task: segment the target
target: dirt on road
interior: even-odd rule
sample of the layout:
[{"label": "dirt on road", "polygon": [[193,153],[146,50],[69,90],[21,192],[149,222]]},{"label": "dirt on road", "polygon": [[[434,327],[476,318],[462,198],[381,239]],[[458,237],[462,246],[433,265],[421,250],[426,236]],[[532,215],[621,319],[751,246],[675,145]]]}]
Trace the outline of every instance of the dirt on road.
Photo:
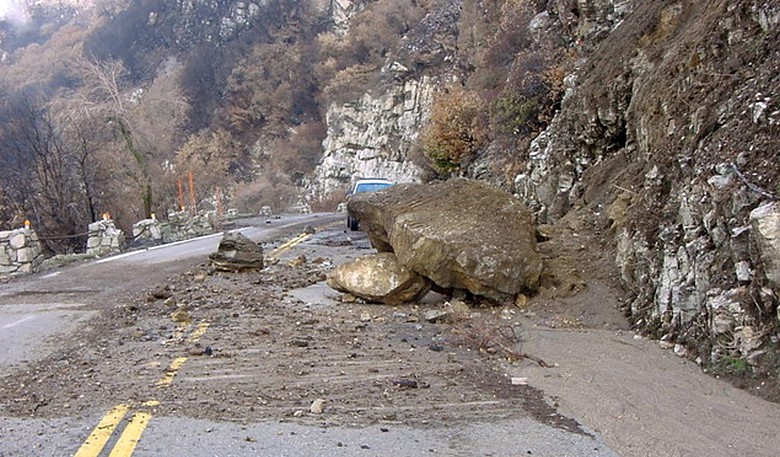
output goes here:
[{"label": "dirt on road", "polygon": [[522,305],[492,306],[474,302],[468,311],[454,310],[443,296],[432,294],[420,303],[392,307],[351,300],[323,286],[325,275],[336,264],[372,252],[364,236],[331,226],[282,254],[277,261],[260,272],[222,273],[203,263],[151,285],[105,309],[83,331],[61,340],[52,355],[0,380],[0,397],[6,399],[4,415],[51,418],[106,411],[118,403],[147,404],[154,414],[247,423],[269,420],[312,425],[442,426],[447,424],[532,417],[543,423],[576,433],[601,435],[612,449],[625,456],[666,455],[773,455],[779,447],[780,407],[706,375],[691,363],[630,332],[620,312],[622,295],[608,267],[609,251],[595,255],[577,225],[549,229],[565,232],[565,243],[540,243],[548,268],[542,293]]},{"label": "dirt on road", "polygon": [[[586,433],[574,420],[559,415],[544,399],[542,392],[527,385],[513,385],[498,354],[485,354],[491,348],[470,342],[452,315],[426,320],[428,311],[445,309],[443,296],[431,297],[424,303],[392,307],[345,301],[321,284],[333,264],[369,252],[368,242],[362,234],[347,234],[339,229],[320,233],[260,272],[223,273],[204,263],[139,293],[132,299],[104,311],[89,323],[89,329],[67,340],[52,355],[1,381],[0,395],[11,400],[4,413],[21,416],[60,417],[79,411],[106,410],[118,402],[139,404],[156,401],[155,413],[225,421],[286,420],[310,424],[364,426],[370,424],[438,425],[455,421],[495,420],[533,416],[543,423],[578,433]],[[514,326],[491,308],[472,317],[486,325]],[[177,359],[186,358],[169,384],[160,383]],[[320,399],[325,411],[312,414],[312,404]]]}]

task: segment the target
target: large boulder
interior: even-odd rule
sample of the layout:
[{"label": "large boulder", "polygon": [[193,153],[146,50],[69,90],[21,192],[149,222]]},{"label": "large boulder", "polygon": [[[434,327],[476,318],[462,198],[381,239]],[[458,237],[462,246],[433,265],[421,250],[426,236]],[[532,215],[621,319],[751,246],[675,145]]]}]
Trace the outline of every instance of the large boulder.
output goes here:
[{"label": "large boulder", "polygon": [[330,273],[327,279],[327,284],[333,289],[351,294],[369,301],[390,304],[398,304],[413,301],[421,297],[430,290],[430,282],[399,263],[395,255],[391,253],[382,253],[374,255],[366,256],[339,266]]},{"label": "large boulder", "polygon": [[519,293],[535,291],[539,284],[542,262],[536,246],[535,230],[529,210],[518,200],[502,190],[481,182],[464,179],[454,179],[442,183],[432,184],[402,184],[382,191],[354,195],[347,205],[351,216],[357,219],[374,247],[381,252],[393,252],[404,266],[429,279],[437,286],[444,289],[460,289],[500,302],[511,300]]},{"label": "large boulder", "polygon": [[247,270],[259,270],[263,268],[263,247],[237,232],[233,233],[227,233],[224,234],[217,251],[209,256],[212,264],[217,270],[235,272],[239,272]]}]

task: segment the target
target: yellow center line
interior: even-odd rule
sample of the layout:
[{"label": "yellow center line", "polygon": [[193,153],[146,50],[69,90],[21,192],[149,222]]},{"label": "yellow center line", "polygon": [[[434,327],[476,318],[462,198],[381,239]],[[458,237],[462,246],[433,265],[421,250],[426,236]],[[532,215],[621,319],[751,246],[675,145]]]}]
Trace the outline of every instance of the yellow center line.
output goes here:
[{"label": "yellow center line", "polygon": [[210,325],[208,322],[201,322],[198,326],[193,333],[189,336],[188,341],[191,343],[195,343],[199,341],[203,336],[206,332]]},{"label": "yellow center line", "polygon": [[[108,412],[78,450],[74,457],[98,457],[130,409],[128,404],[120,404]],[[130,457],[134,451],[144,432],[152,418],[150,413],[140,411],[135,413],[130,421],[123,431],[110,453],[109,457]],[[163,388],[169,386],[178,372],[187,360],[187,357],[178,357],[172,361],[165,374],[157,383],[157,388]],[[207,322],[201,322],[188,338],[189,343],[195,343],[201,339],[211,325]],[[187,324],[181,324],[174,333],[174,338],[182,338],[191,325]],[[160,405],[159,401],[152,399],[141,404],[145,407],[155,407]]]},{"label": "yellow center line", "polygon": [[164,376],[159,380],[156,384],[158,388],[163,388],[168,386],[172,383],[175,376],[183,364],[187,361],[187,357],[178,357],[172,361]]},{"label": "yellow center line", "polygon": [[311,237],[311,234],[306,234],[304,233],[284,243],[275,249],[270,253],[268,257],[269,261],[273,261],[278,260],[281,254],[300,243]]},{"label": "yellow center line", "polygon": [[285,251],[291,247],[299,243],[311,235],[307,234],[301,234],[289,240],[278,247],[273,251],[272,250],[271,256]]},{"label": "yellow center line", "polygon": [[190,326],[190,324],[188,323],[181,323],[177,328],[172,335],[172,340],[177,340],[181,339]]},{"label": "yellow center line", "polygon": [[108,457],[127,457],[131,456],[142,435],[152,418],[151,414],[144,412],[137,412],[126,427]]},{"label": "yellow center line", "polygon": [[129,410],[129,406],[125,404],[120,404],[109,411],[104,417],[75,454],[74,457],[97,457],[101,452],[117,427]]}]

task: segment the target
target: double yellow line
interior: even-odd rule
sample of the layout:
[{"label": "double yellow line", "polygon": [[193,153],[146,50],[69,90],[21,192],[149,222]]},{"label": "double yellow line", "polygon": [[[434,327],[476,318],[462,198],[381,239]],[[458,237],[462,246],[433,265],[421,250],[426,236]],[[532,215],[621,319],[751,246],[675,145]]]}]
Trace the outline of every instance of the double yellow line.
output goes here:
[{"label": "double yellow line", "polygon": [[313,235],[304,233],[289,240],[278,247],[271,252],[266,258],[269,263],[274,263],[278,261],[282,254],[290,249],[295,246],[303,242]]},{"label": "double yellow line", "polygon": [[[119,404],[110,410],[103,418],[88,437],[73,457],[97,457],[101,454],[123,420],[133,408],[130,404]],[[110,452],[109,457],[130,457],[134,451],[141,437],[152,418],[152,414],[143,410],[143,408],[150,408],[160,405],[158,401],[152,400],[142,404],[140,409],[135,412]],[[182,339],[190,331],[187,341],[194,344],[200,340],[209,328],[210,323],[202,322],[192,331],[190,323],[181,324],[172,335],[174,340]],[[171,385],[176,375],[188,358],[179,356],[172,361],[164,374],[156,383],[157,389],[162,389]],[[277,262],[282,254],[311,237],[311,234],[303,233],[287,241],[272,251],[266,259],[271,263]]]},{"label": "double yellow line", "polygon": [[[102,452],[122,421],[133,408],[128,404],[119,404],[110,410],[99,423],[74,455],[74,457],[98,457]],[[141,409],[134,413],[110,452],[109,457],[128,457],[132,455],[141,437],[152,418],[152,414]],[[173,360],[162,377],[155,383],[158,390],[170,386],[176,375],[187,360],[187,357],[178,357]],[[203,336],[211,325],[207,322],[202,322],[190,333],[187,339],[188,343],[197,343]],[[191,324],[181,324],[174,333],[174,339],[181,338],[190,331]],[[142,408],[151,408],[161,404],[156,399],[141,404]]]}]

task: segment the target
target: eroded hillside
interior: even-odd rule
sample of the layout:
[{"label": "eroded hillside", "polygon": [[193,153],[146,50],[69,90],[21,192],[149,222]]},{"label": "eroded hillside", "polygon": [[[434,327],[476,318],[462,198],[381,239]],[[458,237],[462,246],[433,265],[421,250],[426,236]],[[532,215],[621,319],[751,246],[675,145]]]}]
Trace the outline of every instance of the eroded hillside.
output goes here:
[{"label": "eroded hillside", "polygon": [[543,220],[553,221],[572,211],[594,218],[606,235],[603,241],[616,247],[616,261],[623,283],[634,297],[625,312],[637,327],[670,343],[683,344],[677,351],[701,363],[744,374],[759,365],[758,375],[777,376],[777,283],[773,281],[777,250],[763,245],[768,228],[761,226],[767,218],[776,217],[778,189],[780,118],[776,100],[780,84],[778,34],[779,10],[769,2],[643,2],[605,39],[579,71],[561,111],[549,128],[531,143],[526,171],[514,180],[519,194],[536,209]]}]

